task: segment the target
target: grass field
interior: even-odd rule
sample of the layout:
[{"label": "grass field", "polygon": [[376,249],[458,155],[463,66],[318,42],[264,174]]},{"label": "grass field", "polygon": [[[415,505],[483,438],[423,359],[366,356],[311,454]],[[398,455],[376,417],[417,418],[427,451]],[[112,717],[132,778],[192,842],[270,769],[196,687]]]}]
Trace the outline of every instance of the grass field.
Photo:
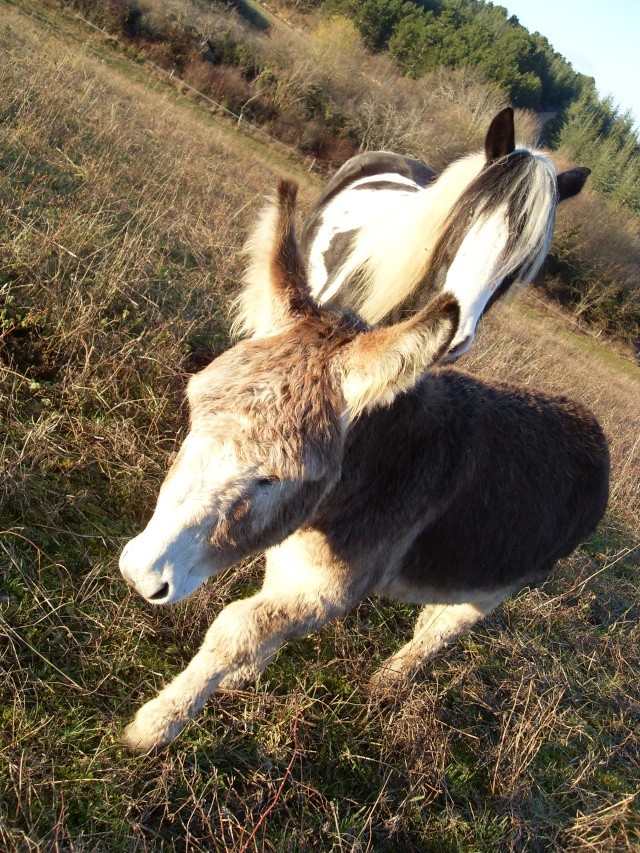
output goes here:
[{"label": "grass field", "polygon": [[284,171],[299,177],[303,207],[309,205],[319,186],[299,165],[243,136],[52,5],[0,0],[0,435],[0,849],[11,851],[422,851],[634,851],[640,844],[640,597],[637,578],[640,534],[640,371],[633,363],[517,299],[490,318],[463,366],[480,374],[571,394],[594,408],[610,437],[613,465],[610,509],[599,530],[547,583],[522,592],[453,648],[395,705],[371,705],[366,684],[376,665],[409,635],[415,608],[373,600],[320,634],[286,645],[254,690],[219,694],[171,748],[156,757],[133,756],[119,744],[119,732],[139,705],[185,665],[221,606],[260,584],[260,559],[228,573],[173,610],[154,610],[128,591],[117,570],[118,550],[148,519],[165,469],[184,433],[186,412],[182,399],[186,378],[228,344],[227,306],[242,273],[240,247],[266,193]]}]

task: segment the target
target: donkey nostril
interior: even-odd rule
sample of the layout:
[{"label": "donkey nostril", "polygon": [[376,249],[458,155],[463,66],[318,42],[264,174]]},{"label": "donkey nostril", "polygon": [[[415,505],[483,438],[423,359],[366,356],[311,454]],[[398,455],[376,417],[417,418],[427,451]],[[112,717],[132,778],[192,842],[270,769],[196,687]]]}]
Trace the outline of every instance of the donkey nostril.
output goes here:
[{"label": "donkey nostril", "polygon": [[169,583],[164,583],[162,587],[154,594],[148,597],[148,601],[159,601],[166,597],[169,591]]}]

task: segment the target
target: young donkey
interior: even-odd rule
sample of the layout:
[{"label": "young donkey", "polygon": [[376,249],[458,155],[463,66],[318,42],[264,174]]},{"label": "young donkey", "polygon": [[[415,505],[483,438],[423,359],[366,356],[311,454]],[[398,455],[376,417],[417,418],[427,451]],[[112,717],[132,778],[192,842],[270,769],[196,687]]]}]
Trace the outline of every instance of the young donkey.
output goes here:
[{"label": "young donkey", "polygon": [[192,593],[205,579],[267,548],[265,581],[259,593],[226,606],[208,630],[204,642],[185,670],[138,712],[124,734],[131,747],[146,750],[169,743],[218,686],[235,687],[260,672],[285,638],[307,634],[347,612],[373,593],[423,605],[413,637],[374,675],[374,683],[384,687],[413,676],[438,650],[536,576],[546,573],[595,527],[605,508],[608,490],[608,453],[605,439],[595,417],[576,403],[504,385],[488,385],[450,368],[423,373],[446,351],[456,332],[459,310],[454,296],[441,294],[412,318],[394,326],[370,328],[353,313],[320,306],[310,297],[294,231],[295,183],[280,182],[277,203],[266,212],[254,239],[250,281],[262,281],[262,302],[256,306],[256,325],[271,330],[238,343],[188,382],[191,429],[161,489],[155,511],[146,529],[126,546],[119,562],[123,576],[151,603],[173,603]]}]

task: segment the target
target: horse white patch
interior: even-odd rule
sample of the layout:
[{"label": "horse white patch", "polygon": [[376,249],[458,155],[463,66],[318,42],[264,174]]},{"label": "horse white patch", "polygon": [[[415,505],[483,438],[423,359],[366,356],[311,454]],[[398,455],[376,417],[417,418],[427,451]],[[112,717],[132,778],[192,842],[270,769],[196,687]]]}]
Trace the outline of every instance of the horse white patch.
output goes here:
[{"label": "horse white patch", "polygon": [[459,355],[467,351],[473,342],[477,324],[491,296],[502,281],[501,261],[509,235],[506,206],[504,204],[490,216],[483,219],[473,225],[465,237],[448,271],[443,292],[455,295],[460,305],[461,311],[459,327],[450,347],[449,351]]},{"label": "horse white patch", "polygon": [[[393,207],[421,188],[414,182],[397,174],[387,173],[361,178],[335,197],[322,214],[322,222],[313,243],[309,257],[309,284],[313,295],[317,296],[327,283],[328,275],[324,257],[335,237],[340,234],[361,229],[381,216],[388,216]],[[339,276],[322,296],[322,302],[329,300],[339,290],[344,276]],[[398,189],[357,189],[367,185],[381,182],[398,184]]]},{"label": "horse white patch", "polygon": [[377,173],[354,181],[347,189],[359,188],[368,184],[384,183],[391,182],[409,187],[413,190],[422,190],[421,186],[411,179],[394,172],[387,173]]},{"label": "horse white patch", "polygon": [[[323,211],[317,240],[310,247],[309,263],[313,292],[322,302],[330,301],[337,293],[369,323],[387,322],[396,308],[406,302],[415,307],[415,289],[423,286],[425,303],[441,282],[439,269],[437,281],[424,279],[449,222],[452,207],[487,165],[483,152],[455,162],[423,190],[402,176],[384,173],[361,179],[336,195]],[[455,226],[469,229],[446,276],[444,290],[457,296],[462,308],[461,324],[449,352],[459,356],[471,346],[479,318],[506,275],[518,270],[519,281],[524,284],[532,280],[548,252],[553,229],[556,200],[555,168],[541,152],[522,149],[527,156],[517,177],[500,196],[504,201],[487,213],[470,210],[469,205],[461,212],[465,222]],[[356,231],[348,258],[332,257],[328,249],[334,237],[349,230]],[[517,204],[517,235],[510,234],[507,212]],[[398,186],[397,190],[385,189],[390,180]],[[483,203],[481,209],[491,209],[492,205]]]}]

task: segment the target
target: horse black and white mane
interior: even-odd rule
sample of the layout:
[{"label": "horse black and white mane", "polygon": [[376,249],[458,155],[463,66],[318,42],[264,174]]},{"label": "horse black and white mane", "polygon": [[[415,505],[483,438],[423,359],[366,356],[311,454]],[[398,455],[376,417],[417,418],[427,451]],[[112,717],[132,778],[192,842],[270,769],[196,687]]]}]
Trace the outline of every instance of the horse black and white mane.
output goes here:
[{"label": "horse black and white mane", "polygon": [[454,162],[439,176],[424,163],[388,152],[368,152],[349,159],[329,183],[305,223],[301,240],[313,296],[322,302],[355,309],[368,323],[391,322],[413,313],[440,290],[455,295],[461,305],[461,321],[449,355],[461,355],[472,343],[479,317],[517,282],[526,283],[533,279],[547,255],[552,239],[557,203],[580,192],[590,170],[580,167],[557,174],[552,161],[541,151],[515,145],[513,109],[507,107],[494,118],[487,133],[484,151]]}]

